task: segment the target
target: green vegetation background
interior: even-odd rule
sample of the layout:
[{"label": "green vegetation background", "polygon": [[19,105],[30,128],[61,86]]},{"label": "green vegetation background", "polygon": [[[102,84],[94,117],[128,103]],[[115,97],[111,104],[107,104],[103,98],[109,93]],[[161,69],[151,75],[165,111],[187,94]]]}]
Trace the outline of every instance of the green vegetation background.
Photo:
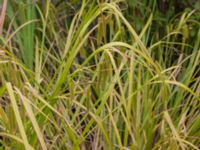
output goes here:
[{"label": "green vegetation background", "polygon": [[148,150],[152,149],[175,150],[180,149],[185,150],[194,149],[198,150],[200,146],[200,0],[194,0],[71,0],[1,0],[0,33],[0,149],[14,149],[18,150],[27,149],[44,149],[95,150],[102,149],[119,150]]}]

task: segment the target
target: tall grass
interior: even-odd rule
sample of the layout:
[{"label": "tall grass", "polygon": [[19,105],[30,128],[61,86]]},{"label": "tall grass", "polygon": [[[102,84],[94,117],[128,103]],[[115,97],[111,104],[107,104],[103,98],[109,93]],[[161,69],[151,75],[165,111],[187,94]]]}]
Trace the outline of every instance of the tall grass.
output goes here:
[{"label": "tall grass", "polygon": [[[200,139],[200,117],[199,113],[200,103],[200,68],[200,28],[199,7],[194,8],[189,6],[184,10],[176,11],[170,8],[165,8],[166,4],[158,4],[153,1],[123,1],[119,0],[107,1],[52,1],[48,0],[42,1],[12,1],[7,1],[7,10],[6,17],[3,21],[1,41],[0,57],[0,135],[1,149],[70,149],[74,150],[99,149],[126,150],[155,149],[199,149]],[[173,3],[169,3],[170,7],[177,6]],[[197,7],[200,2],[196,2]]]},{"label": "tall grass", "polygon": [[24,63],[28,68],[33,69],[34,53],[34,22],[29,23],[23,26],[23,24],[24,24],[29,21],[34,19],[36,17],[34,17],[36,13],[35,10],[35,4],[29,0],[25,1],[27,2],[19,1],[11,2],[13,1],[8,1],[8,15],[9,21],[13,26],[14,30],[16,30],[22,26],[24,27],[19,30],[21,31],[16,33],[17,39],[15,40],[17,40],[16,44],[17,44],[20,50],[20,56],[22,59]]}]

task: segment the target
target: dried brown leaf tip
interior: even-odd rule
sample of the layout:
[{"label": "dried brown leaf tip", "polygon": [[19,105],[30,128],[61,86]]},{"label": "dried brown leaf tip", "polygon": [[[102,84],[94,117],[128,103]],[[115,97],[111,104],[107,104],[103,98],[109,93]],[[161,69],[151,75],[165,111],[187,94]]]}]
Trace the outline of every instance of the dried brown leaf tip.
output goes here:
[{"label": "dried brown leaf tip", "polygon": [[1,35],[3,30],[3,26],[5,18],[7,5],[7,0],[4,0],[3,3],[3,4],[1,8],[0,22],[0,35]]}]

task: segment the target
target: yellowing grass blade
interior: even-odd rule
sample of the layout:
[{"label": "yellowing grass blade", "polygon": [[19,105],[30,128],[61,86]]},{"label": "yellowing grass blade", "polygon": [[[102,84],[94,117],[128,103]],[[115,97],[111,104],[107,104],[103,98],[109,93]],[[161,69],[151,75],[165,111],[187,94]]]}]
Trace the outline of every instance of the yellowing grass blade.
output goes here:
[{"label": "yellowing grass blade", "polygon": [[10,139],[14,140],[22,144],[24,144],[24,141],[18,137],[14,135],[8,133],[0,132],[0,136],[9,138]]},{"label": "yellowing grass blade", "polygon": [[142,37],[146,32],[146,31],[152,22],[153,18],[153,14],[151,14],[148,19],[140,34],[139,36],[140,40]]},{"label": "yellowing grass blade", "polygon": [[14,94],[13,87],[12,89],[11,83],[7,82],[6,85],[7,90],[10,98],[11,102],[14,112],[16,119],[19,129],[19,131],[22,137],[22,139],[24,142],[25,149],[28,150],[32,149],[30,145],[29,144],[26,133],[25,132],[24,125],[23,127],[22,119],[21,119],[17,104]]},{"label": "yellowing grass blade", "polygon": [[38,124],[35,117],[32,109],[30,104],[28,102],[29,100],[25,97],[24,97],[20,91],[16,88],[16,90],[22,100],[23,104],[30,119],[32,123],[36,133],[41,144],[43,150],[47,150],[47,149],[46,145],[44,141],[42,132],[41,132]]},{"label": "yellowing grass blade", "polygon": [[[182,88],[192,94],[196,99],[200,101],[200,97],[192,90],[191,91],[191,87],[190,89],[189,87],[185,85],[180,82],[179,82],[172,80],[165,80],[166,83],[178,86]],[[154,83],[161,83],[164,81],[154,81],[156,82],[151,82]]]},{"label": "yellowing grass blade", "polygon": [[179,142],[182,149],[183,150],[185,150],[185,146],[182,141],[177,131],[176,132],[176,128],[174,126],[170,116],[168,112],[166,111],[164,111],[164,117],[170,128],[172,132],[172,133],[175,137],[178,142]]}]

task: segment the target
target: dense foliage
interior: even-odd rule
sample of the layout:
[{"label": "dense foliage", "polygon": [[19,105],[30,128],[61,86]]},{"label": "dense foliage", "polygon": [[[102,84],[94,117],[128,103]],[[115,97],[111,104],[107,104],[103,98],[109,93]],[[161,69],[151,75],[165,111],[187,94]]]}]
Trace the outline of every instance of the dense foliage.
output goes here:
[{"label": "dense foliage", "polygon": [[200,146],[200,8],[200,0],[77,0],[1,0],[0,33],[0,142],[0,149],[13,149],[20,150],[24,149],[73,150],[95,150],[100,149],[109,150],[148,150],[152,149],[173,150],[181,149],[185,150],[194,149],[198,150]]}]

